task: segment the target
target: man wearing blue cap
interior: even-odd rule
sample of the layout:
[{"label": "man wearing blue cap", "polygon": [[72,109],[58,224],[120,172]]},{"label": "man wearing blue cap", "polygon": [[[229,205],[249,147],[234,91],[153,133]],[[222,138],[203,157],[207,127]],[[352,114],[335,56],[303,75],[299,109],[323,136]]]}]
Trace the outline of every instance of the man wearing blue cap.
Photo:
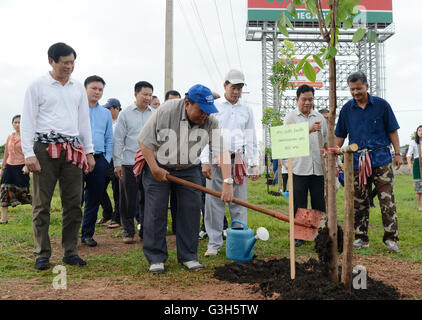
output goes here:
[{"label": "man wearing blue cap", "polygon": [[176,236],[177,254],[177,260],[190,270],[201,270],[204,266],[198,262],[197,250],[198,246],[198,233],[200,222],[201,192],[181,185],[175,185],[167,180],[167,173],[196,184],[201,184],[200,172],[195,164],[201,151],[208,143],[212,145],[220,157],[222,175],[226,182],[222,184],[221,194],[221,200],[228,202],[233,200],[233,192],[230,163],[230,157],[224,146],[218,127],[218,121],[209,114],[217,112],[212,93],[208,88],[201,85],[195,85],[189,90],[184,99],[170,100],[161,105],[151,117],[138,136],[138,141],[146,163],[142,173],[142,178],[145,194],[143,251],[150,265],[150,273],[164,273],[164,264],[168,257],[166,241],[166,229],[169,192],[173,185],[177,199],[178,207]]}]

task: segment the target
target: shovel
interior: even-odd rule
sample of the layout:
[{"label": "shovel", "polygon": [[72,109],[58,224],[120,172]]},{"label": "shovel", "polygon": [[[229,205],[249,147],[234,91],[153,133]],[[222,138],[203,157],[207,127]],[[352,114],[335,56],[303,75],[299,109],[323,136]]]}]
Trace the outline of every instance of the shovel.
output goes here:
[{"label": "shovel", "polygon": [[[313,241],[317,235],[319,227],[324,228],[327,221],[325,213],[316,210],[304,209],[298,208],[294,222],[295,227],[294,230],[295,238],[300,240]],[[251,209],[268,215],[283,221],[289,222],[289,218],[281,213],[276,211],[258,206],[236,198],[233,198],[232,202]],[[213,190],[168,174],[167,179],[172,182],[192,188],[209,194],[219,198],[221,197],[221,193]]]}]

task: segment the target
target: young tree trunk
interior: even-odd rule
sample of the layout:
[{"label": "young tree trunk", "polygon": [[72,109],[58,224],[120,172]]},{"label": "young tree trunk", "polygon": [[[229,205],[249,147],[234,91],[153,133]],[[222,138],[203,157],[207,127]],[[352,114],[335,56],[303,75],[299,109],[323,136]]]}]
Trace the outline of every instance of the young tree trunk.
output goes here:
[{"label": "young tree trunk", "polygon": [[[330,277],[334,282],[338,283],[338,268],[337,223],[336,192],[336,159],[337,155],[333,153],[329,153],[328,156],[327,181],[328,179],[327,196],[328,208],[326,208],[327,213],[329,234],[332,241],[332,249],[331,260],[329,263],[329,267]],[[336,117],[336,104],[337,100],[336,93],[336,62],[335,58],[332,58],[329,63],[329,92],[330,118],[328,128],[328,148],[335,148],[334,133],[334,125]]]}]

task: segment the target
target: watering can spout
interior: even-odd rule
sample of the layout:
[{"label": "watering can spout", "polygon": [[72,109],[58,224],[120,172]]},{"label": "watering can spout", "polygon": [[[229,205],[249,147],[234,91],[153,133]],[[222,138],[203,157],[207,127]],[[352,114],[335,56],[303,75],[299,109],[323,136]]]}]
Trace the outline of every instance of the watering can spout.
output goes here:
[{"label": "watering can spout", "polygon": [[253,239],[248,240],[248,243],[246,247],[245,253],[245,257],[249,256],[251,252],[252,249],[253,251],[253,248],[256,242],[257,238],[255,237],[251,238]]},{"label": "watering can spout", "polygon": [[257,240],[267,241],[269,238],[269,233],[267,229],[263,227],[261,227],[257,229],[256,236],[249,240],[248,241],[247,248],[245,251],[246,256],[250,255],[251,251],[253,248]]}]

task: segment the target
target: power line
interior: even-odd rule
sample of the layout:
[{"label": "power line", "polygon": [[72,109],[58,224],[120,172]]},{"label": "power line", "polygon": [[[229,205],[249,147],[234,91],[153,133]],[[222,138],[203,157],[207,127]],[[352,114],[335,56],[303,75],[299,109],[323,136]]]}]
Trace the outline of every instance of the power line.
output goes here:
[{"label": "power line", "polygon": [[238,58],[241,71],[242,69],[243,71],[242,64],[240,54],[238,42],[237,41],[235,24],[233,14],[233,12],[231,0],[229,0],[231,15],[233,30],[235,40],[237,51]]},{"label": "power line", "polygon": [[191,0],[191,4],[193,8],[200,26],[201,30],[206,42],[213,61],[215,65],[217,71],[221,79],[223,78],[222,74],[219,68],[218,69],[218,64],[217,64],[207,36],[197,7],[195,1],[193,1]]},{"label": "power line", "polygon": [[231,65],[227,49],[224,38],[223,30],[221,24],[220,17],[217,5],[216,0],[214,0],[214,3],[216,10],[218,21],[221,37],[222,37],[223,45],[226,57],[228,65],[228,70],[231,66]]},{"label": "power line", "polygon": [[216,82],[215,81],[211,74],[210,69],[209,71],[208,65],[205,61],[204,57],[201,52],[200,48],[197,42],[190,24],[188,19],[187,18],[180,0],[178,0],[178,2],[186,23],[191,34],[192,40],[193,38],[194,43],[201,58],[202,62],[205,67],[207,72],[210,79],[213,83],[215,88],[217,88]]}]

